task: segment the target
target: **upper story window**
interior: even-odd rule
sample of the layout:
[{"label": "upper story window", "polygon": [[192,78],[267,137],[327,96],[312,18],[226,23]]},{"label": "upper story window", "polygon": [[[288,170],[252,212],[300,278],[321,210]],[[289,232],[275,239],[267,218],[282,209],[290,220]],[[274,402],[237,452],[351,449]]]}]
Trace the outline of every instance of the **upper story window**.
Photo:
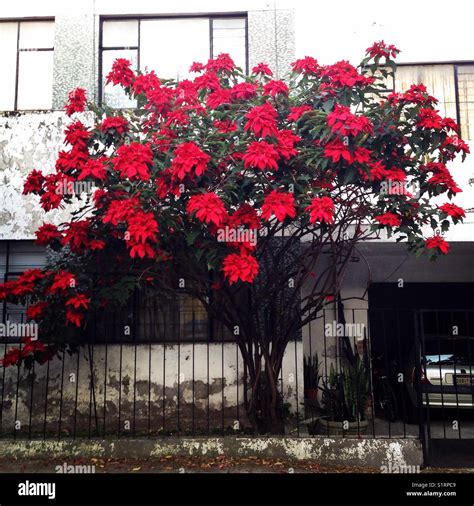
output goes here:
[{"label": "upper story window", "polygon": [[204,63],[221,53],[229,53],[239,67],[247,71],[247,17],[201,17],[181,18],[148,18],[112,20],[102,20],[101,53],[102,76],[101,74],[102,99],[107,105],[115,107],[134,107],[134,101],[129,100],[120,88],[105,84],[105,78],[110,71],[113,61],[118,58],[126,58],[132,62],[132,67],[144,71],[154,70],[159,77],[181,80],[190,77],[189,67],[195,61]]},{"label": "upper story window", "polygon": [[0,22],[0,39],[2,43],[2,76],[0,80],[0,110],[19,110],[52,109],[54,42],[54,21],[44,21],[15,21]]},{"label": "upper story window", "polygon": [[422,83],[426,85],[428,92],[440,101],[436,106],[442,115],[450,117],[456,120],[460,126],[461,136],[464,140],[474,140],[474,64],[424,64],[422,65],[401,65],[397,67],[395,78],[395,91],[399,92],[407,90],[413,84]]}]

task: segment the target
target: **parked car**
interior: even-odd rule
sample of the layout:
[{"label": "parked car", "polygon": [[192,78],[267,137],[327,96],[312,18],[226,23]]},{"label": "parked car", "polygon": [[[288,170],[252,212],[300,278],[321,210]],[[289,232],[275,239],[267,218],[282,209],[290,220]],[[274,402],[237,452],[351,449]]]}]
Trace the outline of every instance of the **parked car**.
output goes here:
[{"label": "parked car", "polygon": [[[424,341],[418,378],[421,390],[423,407],[428,408],[459,409],[474,409],[474,337],[460,336],[426,336]],[[416,384],[417,384],[415,361],[415,348],[413,347],[409,360],[410,364],[407,385],[408,402],[407,411],[407,422],[416,421],[418,412]]]}]

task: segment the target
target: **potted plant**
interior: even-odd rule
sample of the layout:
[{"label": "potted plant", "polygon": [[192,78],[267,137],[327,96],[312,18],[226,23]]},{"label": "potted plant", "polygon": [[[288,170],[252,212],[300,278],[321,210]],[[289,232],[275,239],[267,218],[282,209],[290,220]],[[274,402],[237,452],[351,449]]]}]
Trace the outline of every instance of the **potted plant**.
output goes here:
[{"label": "potted plant", "polygon": [[362,360],[356,354],[354,363],[347,365],[340,372],[336,372],[333,364],[331,364],[329,377],[323,380],[321,389],[322,393],[322,416],[308,427],[310,434],[343,435],[359,435],[367,432],[368,424],[365,408],[369,394],[369,386],[367,370]]},{"label": "potted plant", "polygon": [[320,379],[319,372],[319,364],[318,357],[317,352],[314,356],[304,357],[304,390],[305,398],[311,402],[316,404],[318,402],[319,384]]}]

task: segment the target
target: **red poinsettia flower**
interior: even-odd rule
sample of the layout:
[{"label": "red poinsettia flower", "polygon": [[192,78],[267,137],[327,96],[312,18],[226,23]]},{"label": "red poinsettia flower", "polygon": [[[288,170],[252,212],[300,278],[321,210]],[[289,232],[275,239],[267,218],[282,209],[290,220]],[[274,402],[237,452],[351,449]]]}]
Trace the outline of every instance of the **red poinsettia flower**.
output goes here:
[{"label": "red poinsettia flower", "polygon": [[395,226],[400,226],[401,222],[401,221],[400,217],[390,212],[387,212],[381,215],[375,216],[375,220],[376,220],[382,225],[394,227]]},{"label": "red poinsettia flower", "polygon": [[278,142],[276,149],[278,153],[283,159],[288,161],[290,158],[298,154],[298,151],[294,147],[295,144],[301,141],[301,137],[297,136],[290,130],[280,130],[275,136]]},{"label": "red poinsettia flower", "polygon": [[229,120],[225,121],[219,120],[215,120],[213,124],[221,133],[229,133],[233,132],[237,130],[237,124],[233,121]]},{"label": "red poinsettia flower", "polygon": [[366,54],[372,58],[376,57],[395,58],[398,54],[401,51],[392,44],[388,45],[382,40],[375,43],[370,47],[366,49]]},{"label": "red poinsettia flower", "polygon": [[78,149],[83,150],[87,150],[87,142],[91,135],[91,133],[85,126],[81,121],[78,120],[70,124],[69,124],[65,130],[65,142],[73,146],[77,146]]},{"label": "red poinsettia flower", "polygon": [[61,234],[56,226],[52,224],[43,224],[36,232],[36,243],[43,246],[47,246],[54,240],[63,238]]},{"label": "red poinsettia flower", "polygon": [[319,64],[318,64],[317,60],[310,56],[306,56],[302,59],[298,59],[291,64],[293,72],[301,73],[306,75],[310,75],[317,74],[320,68]]},{"label": "red poinsettia flower", "polygon": [[231,225],[236,226],[246,225],[251,229],[259,229],[261,225],[259,218],[255,209],[248,203],[243,203],[231,217],[230,222]]},{"label": "red poinsettia flower", "polygon": [[41,301],[27,307],[26,314],[27,318],[30,319],[35,320],[40,317],[41,317],[47,307],[47,303],[43,301]]},{"label": "red poinsettia flower", "polygon": [[221,53],[215,58],[209,60],[206,66],[207,70],[215,72],[225,72],[227,73],[235,71],[235,64],[233,60],[228,53]]},{"label": "red poinsettia flower", "polygon": [[23,194],[26,195],[30,193],[38,194],[42,190],[42,186],[45,179],[41,171],[37,170],[32,170],[28,175],[25,181],[23,189]]},{"label": "red poinsettia flower", "polygon": [[85,294],[78,294],[66,300],[66,306],[70,306],[77,310],[78,309],[82,308],[87,309],[89,306],[90,300],[89,296],[88,298]]},{"label": "red poinsettia flower", "polygon": [[369,119],[362,115],[358,116],[352,113],[349,107],[344,106],[337,104],[332,112],[327,115],[327,123],[333,133],[337,133],[343,135],[351,135],[355,136],[362,132],[371,133],[373,130],[373,126]]},{"label": "red poinsettia flower", "polygon": [[134,95],[146,94],[152,90],[160,87],[161,83],[160,79],[156,75],[153,70],[150,72],[138,75],[133,82],[132,88]]},{"label": "red poinsettia flower", "polygon": [[433,249],[437,248],[441,253],[446,254],[449,252],[449,245],[442,236],[438,235],[436,235],[432,237],[425,240],[425,244],[427,249]]},{"label": "red poinsettia flower", "polygon": [[289,122],[296,122],[307,112],[313,110],[312,106],[307,105],[303,105],[301,106],[295,106],[290,108],[290,113],[287,118]]},{"label": "red poinsettia flower", "polygon": [[272,169],[278,170],[279,154],[274,145],[271,144],[264,141],[253,141],[248,147],[243,157],[244,164],[245,168],[257,168],[261,170]]},{"label": "red poinsettia flower", "polygon": [[76,310],[70,309],[69,308],[66,312],[66,318],[67,324],[71,323],[72,324],[79,328],[81,326],[84,319],[84,314]]},{"label": "red poinsettia flower", "polygon": [[274,190],[266,196],[262,208],[262,213],[261,215],[263,219],[270,219],[273,214],[279,222],[283,222],[288,217],[293,219],[296,215],[296,210],[294,202],[294,195],[291,193],[279,192]]},{"label": "red poinsettia flower", "polygon": [[252,73],[257,74],[265,75],[267,76],[271,76],[274,74],[273,73],[267,64],[263,63],[258,64],[252,68]]},{"label": "red poinsettia flower", "polygon": [[187,212],[191,214],[195,212],[196,218],[202,222],[207,224],[211,223],[215,225],[216,227],[221,228],[228,219],[228,215],[223,202],[216,193],[210,192],[204,194],[191,196],[187,205]]},{"label": "red poinsettia flower", "polygon": [[56,293],[59,291],[64,291],[70,288],[74,288],[76,285],[76,279],[75,275],[69,272],[64,270],[60,270],[55,276],[52,284],[49,290],[52,294]]},{"label": "red poinsettia flower", "polygon": [[443,212],[452,217],[454,221],[456,221],[462,218],[465,218],[465,210],[460,207],[454,204],[450,203],[446,203],[442,205],[441,204],[440,208]]},{"label": "red poinsettia flower", "polygon": [[113,117],[108,117],[104,119],[98,128],[102,131],[108,133],[114,129],[117,134],[122,135],[128,131],[128,122],[126,119],[119,116]]},{"label": "red poinsettia flower", "polygon": [[205,70],[206,66],[204,64],[197,62],[193,62],[189,69],[189,71],[195,73],[199,73]]},{"label": "red poinsettia flower", "polygon": [[226,278],[229,280],[229,284],[233,284],[240,280],[244,282],[253,282],[257,275],[259,268],[258,261],[251,255],[241,255],[236,253],[232,253],[225,257],[222,269]]},{"label": "red poinsettia flower", "polygon": [[136,142],[133,142],[129,144],[120,146],[117,150],[117,155],[113,160],[114,169],[119,172],[122,178],[128,178],[131,180],[137,180],[148,181],[150,178],[149,166],[153,164],[153,153],[149,145]]},{"label": "red poinsettia flower", "polygon": [[238,83],[234,85],[231,89],[231,98],[235,100],[247,100],[251,99],[255,97],[257,93],[258,87],[255,83],[244,82],[242,83]]},{"label": "red poinsettia flower", "polygon": [[427,108],[420,108],[419,112],[417,125],[424,128],[440,130],[443,128],[443,120],[438,113],[439,111],[433,109]]},{"label": "red poinsettia flower", "polygon": [[107,158],[103,156],[97,159],[89,159],[86,163],[81,166],[81,171],[77,179],[80,181],[90,177],[94,178],[103,182],[107,177],[108,172],[106,162],[107,162]]},{"label": "red poinsettia flower", "polygon": [[86,100],[87,102],[86,94],[86,90],[79,87],[69,92],[68,97],[68,102],[66,105],[66,114],[69,116],[76,112],[83,112],[85,108]]},{"label": "red poinsettia flower", "polygon": [[114,85],[122,85],[123,87],[127,87],[131,85],[135,77],[135,73],[131,69],[131,63],[129,60],[122,58],[117,58],[114,62],[111,70],[106,77],[106,84],[112,83]]},{"label": "red poinsettia flower", "polygon": [[331,159],[334,164],[340,161],[340,160],[344,160],[349,163],[352,163],[353,159],[351,152],[348,146],[339,138],[327,142],[324,148],[324,156]]},{"label": "red poinsettia flower", "polygon": [[272,80],[265,84],[263,90],[265,95],[269,95],[273,97],[279,94],[284,96],[288,96],[289,90],[288,86],[284,82],[280,80]]},{"label": "red poinsettia flower", "polygon": [[72,252],[81,253],[89,244],[89,233],[90,223],[88,219],[78,221],[70,222],[64,232],[64,235],[61,241],[63,245],[69,245]]},{"label": "red poinsettia flower", "polygon": [[334,215],[335,207],[333,202],[330,197],[322,196],[324,197],[317,197],[313,198],[310,205],[305,210],[310,212],[310,223],[320,222],[330,224],[334,223]]},{"label": "red poinsettia flower", "polygon": [[197,176],[201,176],[207,168],[207,164],[211,159],[211,157],[200,149],[198,145],[193,142],[185,142],[177,147],[174,152],[176,156],[171,163],[171,168],[174,174],[179,180],[183,180],[186,176],[186,175],[191,173]]},{"label": "red poinsettia flower", "polygon": [[245,116],[247,121],[244,127],[245,130],[250,130],[257,136],[265,137],[272,136],[277,134],[277,120],[278,114],[275,108],[270,103],[266,103],[260,106],[257,106],[250,110]]},{"label": "red poinsettia flower", "polygon": [[215,109],[224,104],[230,104],[232,100],[231,95],[231,90],[223,88],[219,88],[215,90],[208,95],[206,102],[207,107],[212,108],[210,109]]}]

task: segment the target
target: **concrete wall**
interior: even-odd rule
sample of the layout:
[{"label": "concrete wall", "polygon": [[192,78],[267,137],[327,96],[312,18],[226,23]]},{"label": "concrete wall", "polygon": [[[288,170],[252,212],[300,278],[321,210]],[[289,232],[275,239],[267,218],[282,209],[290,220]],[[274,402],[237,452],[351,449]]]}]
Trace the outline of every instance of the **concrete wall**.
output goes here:
[{"label": "concrete wall", "polygon": [[[88,433],[90,416],[92,432],[96,426],[91,385],[91,369],[93,376],[99,434],[103,434],[105,417],[105,433],[115,435],[120,428],[124,435],[148,434],[148,419],[150,415],[150,429],[154,435],[164,431],[175,433],[179,424],[181,431],[190,433],[193,426],[193,399],[196,431],[206,432],[209,424],[210,430],[235,427],[235,422],[240,420],[240,428],[250,427],[243,404],[244,394],[244,372],[242,359],[234,343],[201,344],[179,345],[96,345],[91,358],[86,346],[76,355],[65,355],[64,360],[56,359],[42,366],[36,364],[34,370],[12,367],[5,369],[3,410],[1,432],[11,434],[16,420],[22,423],[17,435],[28,434],[30,423],[34,433],[42,431],[46,412],[46,431],[50,434],[59,433],[59,418],[63,435],[73,434],[75,419],[77,435]],[[284,358],[280,381],[283,398],[293,414],[300,410],[303,400],[302,341],[290,343]]]}]

